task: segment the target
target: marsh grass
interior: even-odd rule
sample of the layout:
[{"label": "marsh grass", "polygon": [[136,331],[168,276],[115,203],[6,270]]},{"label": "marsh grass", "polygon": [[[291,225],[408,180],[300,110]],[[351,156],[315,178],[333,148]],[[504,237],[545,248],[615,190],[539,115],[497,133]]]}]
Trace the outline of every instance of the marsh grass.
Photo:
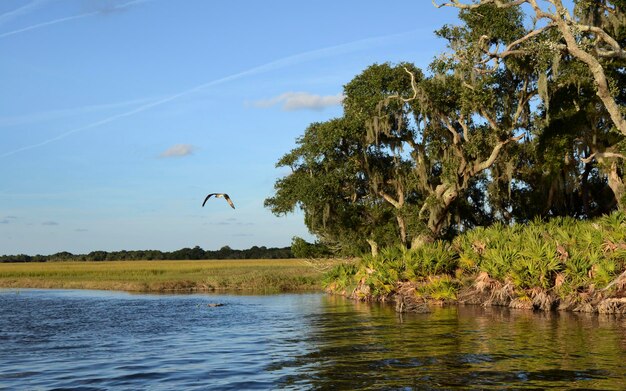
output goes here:
[{"label": "marsh grass", "polygon": [[302,259],[264,260],[217,260],[195,261],[132,261],[33,263],[0,263],[0,287],[11,288],[95,289],[146,292],[179,292],[226,290],[265,292],[282,292],[320,289],[323,273]]}]

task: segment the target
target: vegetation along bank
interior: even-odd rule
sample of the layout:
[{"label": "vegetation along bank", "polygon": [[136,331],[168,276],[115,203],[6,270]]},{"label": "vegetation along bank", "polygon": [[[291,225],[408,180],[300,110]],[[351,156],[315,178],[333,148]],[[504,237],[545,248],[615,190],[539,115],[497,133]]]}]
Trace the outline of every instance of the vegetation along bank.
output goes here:
[{"label": "vegetation along bank", "polygon": [[626,214],[615,213],[593,221],[581,221],[570,218],[557,218],[545,223],[538,221],[510,226],[496,224],[486,229],[478,228],[456,237],[452,242],[437,241],[409,251],[400,247],[383,249],[377,256],[366,255],[357,262],[337,265],[325,276],[324,285],[329,292],[360,300],[393,301],[398,311],[428,311],[429,306],[458,303],[506,306],[513,308],[545,310],[565,310],[614,314],[626,314]]}]

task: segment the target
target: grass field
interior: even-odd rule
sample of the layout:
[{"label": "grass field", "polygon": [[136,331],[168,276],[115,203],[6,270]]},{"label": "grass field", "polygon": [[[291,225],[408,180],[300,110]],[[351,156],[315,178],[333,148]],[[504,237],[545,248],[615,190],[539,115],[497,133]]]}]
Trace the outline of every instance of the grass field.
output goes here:
[{"label": "grass field", "polygon": [[117,290],[141,292],[178,292],[230,290],[265,292],[279,292],[321,289],[322,270],[307,260],[299,259],[271,260],[217,260],[195,261],[143,261],[24,263],[0,263],[0,288],[37,288]]}]

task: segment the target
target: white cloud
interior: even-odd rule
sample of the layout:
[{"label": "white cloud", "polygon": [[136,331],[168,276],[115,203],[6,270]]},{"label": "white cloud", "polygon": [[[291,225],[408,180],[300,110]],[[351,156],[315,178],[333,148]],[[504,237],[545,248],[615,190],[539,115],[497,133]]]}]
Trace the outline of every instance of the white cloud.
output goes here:
[{"label": "white cloud", "polygon": [[343,94],[323,96],[312,94],[305,92],[286,92],[276,97],[268,99],[256,101],[253,106],[264,108],[268,108],[282,103],[282,109],[286,111],[292,111],[304,109],[318,110],[322,110],[327,107],[336,106],[341,104],[344,98]]},{"label": "white cloud", "polygon": [[177,144],[172,146],[158,156],[165,158],[172,157],[181,157],[191,155],[195,149],[192,145],[188,144]]}]

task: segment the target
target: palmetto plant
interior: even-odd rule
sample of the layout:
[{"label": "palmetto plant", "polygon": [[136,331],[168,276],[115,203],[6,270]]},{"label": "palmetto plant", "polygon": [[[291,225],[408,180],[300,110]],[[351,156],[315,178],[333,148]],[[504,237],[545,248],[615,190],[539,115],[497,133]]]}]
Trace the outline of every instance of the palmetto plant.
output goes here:
[{"label": "palmetto plant", "polygon": [[500,280],[504,280],[508,272],[518,256],[518,250],[512,243],[507,246],[503,246],[500,248],[490,248],[486,250],[482,258],[479,268],[480,270],[485,272],[492,278]]},{"label": "palmetto plant", "polygon": [[598,220],[599,224],[603,227],[608,231],[615,235],[615,239],[619,241],[626,239],[626,214],[620,211],[604,216]]},{"label": "palmetto plant", "polygon": [[356,284],[355,275],[357,271],[357,266],[354,264],[342,263],[337,265],[328,271],[324,277],[322,283],[325,288],[330,288],[333,292],[350,291]]},{"label": "palmetto plant", "polygon": [[587,286],[589,283],[589,271],[595,258],[597,258],[598,253],[596,252],[592,254],[585,250],[574,248],[570,253],[569,259],[565,262],[565,266],[563,271],[565,278],[565,289],[574,290]]},{"label": "palmetto plant", "polygon": [[[530,223],[507,226],[500,223],[488,228],[480,228],[461,234],[452,242],[438,241],[409,250],[402,247],[382,248],[378,256],[365,255],[357,266],[338,266],[327,276],[326,285],[335,281],[335,288],[345,289],[357,285],[368,288],[362,292],[363,296],[383,298],[390,296],[403,281],[416,282],[417,295],[437,300],[446,300],[455,297],[462,280],[476,282],[481,275],[494,286],[507,287],[507,295],[514,291],[518,302],[533,300],[533,304],[540,293],[548,299],[553,292],[564,298],[578,297],[579,293],[588,293],[594,289],[602,289],[612,283],[626,266],[626,216],[621,212],[593,221],[584,221],[571,218],[557,218],[545,223],[537,219]],[[462,276],[472,276],[476,278],[466,279]]]},{"label": "palmetto plant", "polygon": [[603,242],[603,231],[600,225],[594,222],[594,223],[580,225],[576,233],[576,246],[582,250],[587,251],[599,248]]},{"label": "palmetto plant", "polygon": [[553,238],[555,242],[567,248],[568,247],[574,245],[577,237],[577,232],[580,228],[580,222],[571,217],[558,217],[560,218],[555,218],[546,223],[545,227],[545,231]]},{"label": "palmetto plant", "polygon": [[606,259],[602,259],[594,264],[591,269],[591,276],[593,281],[598,288],[604,288],[612,281],[617,277],[617,267],[616,263],[610,260]]},{"label": "palmetto plant", "polygon": [[436,241],[436,242],[411,250],[406,253],[406,269],[404,275],[407,280],[414,280],[431,275],[446,274],[451,274],[458,266],[458,262],[459,256],[454,250],[451,244],[443,241]]},{"label": "palmetto plant", "polygon": [[400,273],[395,268],[378,268],[364,278],[364,282],[370,289],[371,294],[376,297],[383,298],[392,293],[397,283],[400,279]]},{"label": "palmetto plant", "polygon": [[366,255],[362,258],[355,276],[356,281],[367,286],[370,294],[376,297],[383,298],[392,293],[395,288],[396,284],[400,280],[405,268],[404,249],[397,247],[382,248],[380,252],[377,256]]},{"label": "palmetto plant", "polygon": [[485,242],[485,228],[479,227],[474,229],[456,237],[453,241],[453,247],[459,256],[458,265],[464,272],[473,272],[477,270],[483,254],[487,245]]},{"label": "palmetto plant", "polygon": [[429,277],[425,283],[417,288],[416,293],[417,295],[430,298],[434,300],[455,300],[456,298],[459,287],[459,283],[451,277],[447,275],[442,275],[440,276],[435,276]]},{"label": "palmetto plant", "polygon": [[540,287],[546,289],[551,287],[555,276],[562,268],[561,262],[557,255],[556,244],[548,238],[532,229],[529,234],[524,235],[523,244],[519,253],[519,257],[513,262],[511,273],[511,277],[517,286],[524,288]]}]

